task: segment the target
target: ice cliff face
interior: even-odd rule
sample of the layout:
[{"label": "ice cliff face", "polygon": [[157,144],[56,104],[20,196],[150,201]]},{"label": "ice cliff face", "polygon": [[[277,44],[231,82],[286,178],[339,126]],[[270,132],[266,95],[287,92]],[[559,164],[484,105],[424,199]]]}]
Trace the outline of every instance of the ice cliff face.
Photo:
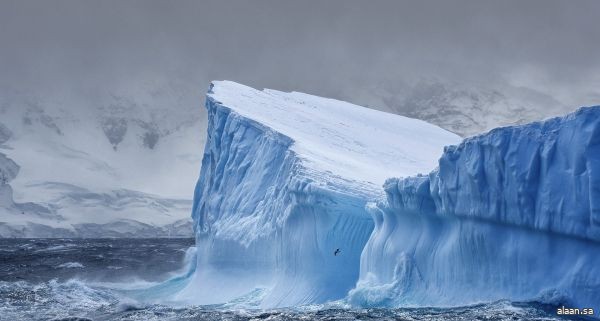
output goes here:
[{"label": "ice cliff face", "polygon": [[600,108],[583,108],[568,116],[522,126],[496,129],[487,134],[467,140],[458,146],[448,148],[441,159],[439,172],[433,178],[434,200],[441,213],[464,217],[473,217],[550,232],[600,241],[600,201],[597,197],[600,189]]},{"label": "ice cliff face", "polygon": [[536,299],[576,307],[600,308],[600,215],[600,106],[581,109],[567,116],[521,126],[501,128],[466,140],[459,145],[447,147],[439,162],[439,169],[426,176],[388,180],[384,185],[388,200],[367,206],[376,224],[362,254],[360,280],[348,297],[351,302],[361,305],[456,305],[501,299],[522,300]]},{"label": "ice cliff face", "polygon": [[373,229],[373,222],[365,207],[369,200],[382,196],[381,185],[389,175],[405,176],[428,172],[433,169],[444,145],[457,143],[460,137],[425,122],[375,111],[338,101],[299,93],[285,93],[269,90],[260,91],[230,82],[214,82],[207,97],[208,133],[201,173],[196,189],[193,212],[198,248],[198,268],[192,281],[180,296],[201,304],[230,302],[255,297],[260,306],[269,307],[314,303],[343,298],[358,280],[360,255]]},{"label": "ice cliff face", "polygon": [[455,135],[423,122],[365,109],[342,102],[298,93],[285,93],[269,90],[259,91],[231,82],[214,82],[207,97],[208,133],[200,178],[196,187],[193,213],[198,249],[197,267],[186,287],[177,296],[201,304],[222,303],[261,307],[274,307],[318,303],[339,299],[356,306],[431,306],[462,305],[495,300],[534,300],[571,307],[600,309],[600,239],[599,229],[600,107],[584,108],[568,116],[521,126],[501,128],[462,141]]}]

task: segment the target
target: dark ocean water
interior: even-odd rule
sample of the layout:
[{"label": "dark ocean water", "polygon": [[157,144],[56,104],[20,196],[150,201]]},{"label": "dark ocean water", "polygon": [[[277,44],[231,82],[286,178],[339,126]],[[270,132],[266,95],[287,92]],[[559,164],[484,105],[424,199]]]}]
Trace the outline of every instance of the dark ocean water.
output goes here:
[{"label": "dark ocean water", "polygon": [[191,239],[34,239],[0,239],[0,320],[212,320],[491,320],[560,320],[554,313],[554,308],[530,303],[513,303],[504,301],[458,308],[374,309],[356,309],[342,308],[340,304],[273,310],[256,310],[218,306],[175,306],[158,303],[146,303],[136,300],[131,289],[148,289],[185,272],[186,266],[186,254],[195,241]]}]

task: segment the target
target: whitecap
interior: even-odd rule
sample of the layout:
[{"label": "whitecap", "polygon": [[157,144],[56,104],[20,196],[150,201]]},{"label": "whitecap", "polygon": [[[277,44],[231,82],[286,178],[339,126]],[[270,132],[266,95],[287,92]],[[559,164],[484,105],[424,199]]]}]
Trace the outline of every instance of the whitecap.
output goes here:
[{"label": "whitecap", "polygon": [[82,264],[78,262],[68,262],[61,264],[56,267],[58,268],[82,268],[86,267]]}]

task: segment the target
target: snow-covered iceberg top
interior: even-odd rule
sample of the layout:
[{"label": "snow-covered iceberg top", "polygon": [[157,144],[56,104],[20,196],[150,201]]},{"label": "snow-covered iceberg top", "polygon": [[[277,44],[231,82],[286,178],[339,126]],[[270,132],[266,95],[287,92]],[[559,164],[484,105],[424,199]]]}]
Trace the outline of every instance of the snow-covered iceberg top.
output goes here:
[{"label": "snow-covered iceberg top", "polygon": [[379,189],[388,177],[402,177],[428,172],[435,168],[443,147],[460,142],[459,136],[423,121],[369,109],[342,101],[296,92],[288,93],[269,89],[259,90],[230,81],[214,81],[207,96],[210,100],[230,109],[237,114],[269,128],[278,133],[290,138],[293,142],[291,147],[306,168],[314,169],[324,182],[336,177],[357,183],[367,183]]}]

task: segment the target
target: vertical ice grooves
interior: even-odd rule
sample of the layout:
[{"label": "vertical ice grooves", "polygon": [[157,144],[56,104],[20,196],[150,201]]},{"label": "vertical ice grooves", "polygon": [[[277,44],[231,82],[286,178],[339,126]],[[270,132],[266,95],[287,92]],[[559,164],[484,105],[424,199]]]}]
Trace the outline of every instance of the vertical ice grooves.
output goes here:
[{"label": "vertical ice grooves", "polygon": [[[600,171],[600,106],[581,109],[567,116],[521,126],[495,129],[486,134],[467,139],[459,145],[446,148],[438,169],[427,176],[388,180],[385,185],[387,201],[368,206],[376,225],[361,258],[361,278],[348,299],[355,304],[371,306],[426,305],[460,305],[489,300],[535,300],[574,307],[592,307],[600,310],[600,231],[599,227]],[[412,271],[419,271],[417,278]]]},{"label": "vertical ice grooves", "polygon": [[[209,118],[208,129],[209,133],[204,155],[202,171],[196,188],[193,215],[196,225],[199,264],[194,280],[185,291],[199,303],[223,303],[252,292],[257,288],[267,288],[262,304],[268,307],[313,303],[342,298],[354,285],[358,278],[360,253],[372,230],[372,223],[364,209],[366,201],[355,194],[336,191],[315,183],[290,147],[293,140],[261,124],[238,114],[209,97],[206,103]],[[333,256],[335,248],[342,248],[342,256]]]}]

